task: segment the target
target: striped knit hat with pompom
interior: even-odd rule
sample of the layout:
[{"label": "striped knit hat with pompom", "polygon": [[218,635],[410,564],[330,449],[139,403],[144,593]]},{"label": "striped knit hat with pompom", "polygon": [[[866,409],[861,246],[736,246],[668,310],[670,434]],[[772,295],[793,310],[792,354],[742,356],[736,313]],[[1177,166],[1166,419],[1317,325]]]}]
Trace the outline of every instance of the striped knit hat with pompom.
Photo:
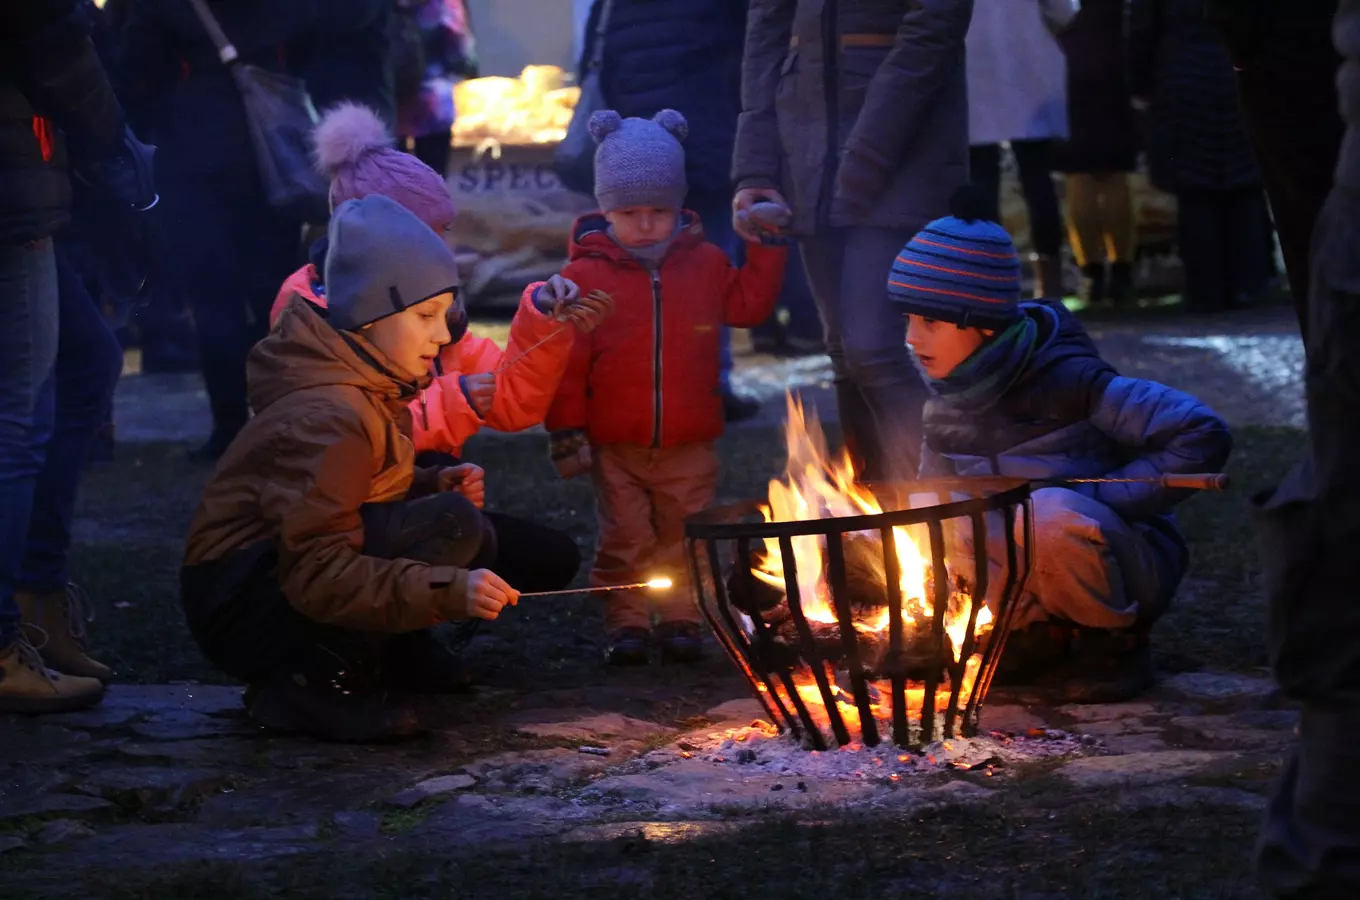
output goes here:
[{"label": "striped knit hat with pompom", "polygon": [[900,305],[903,314],[915,314],[930,319],[955,323],[963,328],[1004,329],[1023,317],[1019,305],[1021,289],[1019,260],[1013,242],[1004,228],[983,218],[979,211],[979,194],[967,186],[956,193],[951,202],[952,215],[932,222],[912,238],[897,256],[888,279],[889,299]]}]

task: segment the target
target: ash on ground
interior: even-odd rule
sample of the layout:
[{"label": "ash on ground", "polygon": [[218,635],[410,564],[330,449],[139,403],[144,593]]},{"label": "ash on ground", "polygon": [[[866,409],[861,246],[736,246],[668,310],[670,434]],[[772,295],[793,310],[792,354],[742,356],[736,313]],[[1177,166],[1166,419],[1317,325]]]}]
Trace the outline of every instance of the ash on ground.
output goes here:
[{"label": "ash on ground", "polygon": [[1055,729],[1035,728],[1024,734],[993,732],[969,738],[959,737],[933,742],[919,751],[906,750],[886,740],[875,747],[867,747],[859,742],[825,751],[807,750],[791,736],[779,733],[771,723],[759,719],[745,726],[692,733],[673,744],[648,754],[643,761],[652,767],[668,765],[687,758],[737,767],[751,774],[763,773],[784,776],[801,776],[821,780],[878,780],[899,781],[924,775],[963,771],[977,771],[990,774],[1027,762],[1080,755],[1100,749],[1095,739]]}]

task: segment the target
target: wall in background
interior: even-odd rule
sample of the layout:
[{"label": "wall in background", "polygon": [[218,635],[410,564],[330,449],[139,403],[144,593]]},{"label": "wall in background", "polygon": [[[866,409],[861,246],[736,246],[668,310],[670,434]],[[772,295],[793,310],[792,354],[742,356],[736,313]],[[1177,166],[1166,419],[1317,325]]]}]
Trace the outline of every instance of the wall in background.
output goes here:
[{"label": "wall in background", "polygon": [[576,20],[578,0],[467,0],[468,12],[477,41],[482,75],[517,76],[524,66],[531,64],[552,64],[573,72],[576,55]]}]

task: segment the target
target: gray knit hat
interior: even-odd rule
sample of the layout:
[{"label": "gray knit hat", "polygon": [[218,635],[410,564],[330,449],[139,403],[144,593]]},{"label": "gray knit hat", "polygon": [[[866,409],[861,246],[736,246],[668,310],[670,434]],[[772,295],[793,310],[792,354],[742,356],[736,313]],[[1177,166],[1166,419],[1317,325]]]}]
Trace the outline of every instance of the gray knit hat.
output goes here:
[{"label": "gray knit hat", "polygon": [[601,210],[606,212],[631,206],[681,207],[687,192],[683,143],[688,133],[688,125],[683,115],[673,109],[663,109],[650,120],[630,117],[624,120],[615,110],[598,110],[589,119],[589,130],[598,145],[595,156],[595,196]]},{"label": "gray knit hat", "polygon": [[456,259],[442,238],[411,212],[392,199],[377,193],[345,202],[334,210],[328,230],[329,243],[324,274],[329,322],[337,329],[352,331],[456,288],[459,283]]}]

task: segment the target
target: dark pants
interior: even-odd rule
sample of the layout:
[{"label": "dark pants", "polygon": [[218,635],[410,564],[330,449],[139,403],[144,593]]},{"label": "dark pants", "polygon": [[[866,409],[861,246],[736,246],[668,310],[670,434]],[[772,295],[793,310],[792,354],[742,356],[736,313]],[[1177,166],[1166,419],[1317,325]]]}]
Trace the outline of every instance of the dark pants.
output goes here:
[{"label": "dark pants", "polygon": [[[484,510],[482,515],[490,523],[496,544],[494,554],[481,554],[489,568],[517,590],[523,592],[554,591],[566,588],[577,575],[582,561],[579,549],[571,537],[565,533],[522,518]],[[434,451],[424,451],[417,455],[416,464],[422,467],[456,466],[460,462],[457,457]]]},{"label": "dark pants", "polygon": [[269,310],[284,279],[294,270],[301,226],[270,208],[253,170],[218,173],[212,178],[170,181],[161,188],[160,216],[166,250],[170,254],[176,288],[189,299],[199,340],[200,363],[216,429],[230,438],[248,419],[245,365],[250,348],[267,333]]},{"label": "dark pants", "polygon": [[440,131],[434,134],[413,138],[411,153],[442,176],[447,177],[449,160],[451,155],[451,134],[447,131]]},{"label": "dark pants", "polygon": [[[1044,256],[1057,256],[1062,249],[1062,219],[1052,177],[1052,142],[1047,140],[1010,141],[1011,150],[1016,161],[1021,189],[1028,209],[1032,248],[1035,253]],[[970,151],[970,169],[972,180],[984,191],[990,202],[988,219],[1001,224],[1000,196],[1001,192],[1001,146],[997,144],[971,146]]]},{"label": "dark pants", "polygon": [[[227,674],[245,681],[263,680],[283,672],[326,678],[374,672],[397,636],[325,625],[298,612],[285,598],[277,578],[277,551],[271,542],[249,548],[215,564],[185,570],[183,587],[190,629],[209,661]],[[444,493],[406,501],[367,505],[360,510],[364,524],[364,554],[387,559],[410,559],[434,565],[473,568],[484,567],[483,553],[495,544],[488,539],[486,522],[474,506],[458,494]],[[221,583],[232,582],[233,587],[222,590]]]},{"label": "dark pants", "polygon": [[1177,240],[1184,273],[1184,302],[1193,311],[1214,311],[1237,305],[1264,289],[1274,273],[1268,211],[1261,188],[1254,187],[1235,191],[1186,191],[1177,193]]},{"label": "dark pants", "polygon": [[927,388],[905,345],[905,323],[899,310],[887,298],[887,281],[892,262],[914,232],[864,227],[825,230],[800,242],[805,270],[822,319],[828,354],[832,362],[840,417],[845,442],[861,480],[910,480],[918,471],[922,438],[921,419]]},{"label": "dark pants", "polygon": [[1360,576],[1354,555],[1360,543],[1360,470],[1353,462],[1360,418],[1360,242],[1360,192],[1337,187],[1328,198],[1317,221],[1312,264],[1305,374],[1312,453],[1274,491],[1256,498],[1261,525],[1271,660],[1276,678],[1287,696],[1304,704],[1298,743],[1272,800],[1258,851],[1258,872],[1272,896],[1295,898],[1360,897],[1360,791],[1355,782],[1360,750]]},{"label": "dark pants", "polygon": [[[698,215],[707,240],[722,249],[736,265],[741,265],[744,259],[742,242],[736,234],[732,225],[732,211],[730,197],[726,194],[707,194],[695,192],[686,197],[686,205]],[[726,392],[731,390],[731,375],[734,365],[734,358],[732,353],[730,329],[724,327],[722,331],[720,365],[719,369],[721,389]]]},{"label": "dark pants", "polygon": [[787,319],[783,322],[778,315],[772,317],[765,323],[751,330],[755,341],[777,348],[787,337],[808,344],[820,342],[822,338],[822,328],[801,256],[795,252],[788,256],[783,285],[776,309],[784,313]]}]

